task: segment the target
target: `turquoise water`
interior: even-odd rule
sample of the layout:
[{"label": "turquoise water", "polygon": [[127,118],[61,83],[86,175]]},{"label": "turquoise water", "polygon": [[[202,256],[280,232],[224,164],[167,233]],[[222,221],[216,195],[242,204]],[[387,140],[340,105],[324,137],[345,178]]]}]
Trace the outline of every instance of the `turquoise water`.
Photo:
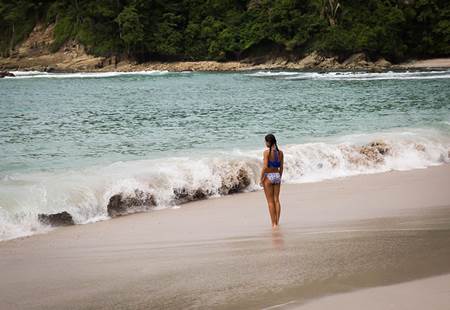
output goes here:
[{"label": "turquoise water", "polygon": [[[107,219],[107,203],[115,193],[132,197],[139,191],[155,197],[156,209],[178,205],[176,192],[182,192],[192,197],[199,191],[210,197],[224,194],[223,188],[231,188],[246,178],[245,190],[258,190],[264,134],[274,132],[285,155],[285,170],[282,182],[309,182],[358,174],[421,168],[450,162],[450,71],[432,72],[340,73],[264,72],[230,73],[159,72],[52,74],[36,72],[16,72],[17,77],[0,79],[0,241],[48,230],[37,218],[38,213],[70,212],[77,224]],[[371,157],[361,153],[360,146],[380,140],[387,144],[390,151],[382,156]]]},{"label": "turquoise water", "polygon": [[31,78],[0,80],[0,144],[1,154],[0,173],[86,166],[120,161],[171,156],[188,152],[208,150],[254,149],[263,147],[262,137],[269,132],[275,133],[281,143],[301,143],[330,136],[382,131],[394,128],[439,127],[450,121],[450,72],[421,75],[427,78],[434,75],[437,79],[421,79],[420,73],[410,80],[408,75],[395,74],[393,79],[374,79],[369,77],[354,75],[355,80],[349,80],[347,76],[335,79],[309,78],[312,74],[302,76],[285,74],[203,73],[157,73],[144,75],[123,75],[108,77],[80,77],[68,75],[64,78],[50,78],[40,75]]}]

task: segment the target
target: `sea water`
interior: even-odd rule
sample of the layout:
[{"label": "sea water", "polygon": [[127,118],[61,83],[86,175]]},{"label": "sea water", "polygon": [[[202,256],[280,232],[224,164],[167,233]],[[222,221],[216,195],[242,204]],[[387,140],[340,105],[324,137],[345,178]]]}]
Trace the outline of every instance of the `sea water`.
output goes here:
[{"label": "sea water", "polygon": [[[285,151],[285,171],[282,182],[293,183],[317,181],[350,175],[422,168],[450,161],[450,71],[364,73],[338,72],[322,73],[289,71],[281,72],[269,71],[230,73],[214,73],[148,71],[128,73],[117,72],[58,74],[35,72],[14,72],[17,77],[0,79],[0,241],[47,230],[36,218],[39,213],[69,212],[78,224],[107,219],[107,203],[114,194],[134,195],[138,191],[151,194],[155,201],[154,209],[177,206],[176,193],[180,189],[187,195],[201,191],[209,196],[222,196],[224,186],[230,188],[244,176],[247,180],[243,190],[258,190],[265,133],[275,133],[281,149]],[[389,153],[374,158],[361,153],[361,147],[375,141],[386,143]]]}]

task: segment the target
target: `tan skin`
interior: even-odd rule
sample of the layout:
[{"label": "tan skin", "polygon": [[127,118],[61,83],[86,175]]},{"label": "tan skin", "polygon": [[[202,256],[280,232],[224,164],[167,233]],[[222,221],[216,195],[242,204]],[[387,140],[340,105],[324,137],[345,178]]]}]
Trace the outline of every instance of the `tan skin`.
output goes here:
[{"label": "tan skin", "polygon": [[[281,162],[280,168],[268,168],[269,154],[269,149],[264,150],[264,158],[263,160],[264,164],[261,173],[261,178],[260,182],[261,186],[263,186],[268,205],[270,215],[273,229],[278,228],[279,222],[280,217],[281,207],[279,199],[280,189],[280,184],[272,184],[269,179],[263,173],[279,172],[282,177],[284,162],[284,156],[283,152],[279,149],[279,159]],[[272,162],[275,158],[274,151],[276,146],[272,146],[272,150],[270,153],[270,159]],[[269,145],[266,141],[266,146],[269,148]]]}]

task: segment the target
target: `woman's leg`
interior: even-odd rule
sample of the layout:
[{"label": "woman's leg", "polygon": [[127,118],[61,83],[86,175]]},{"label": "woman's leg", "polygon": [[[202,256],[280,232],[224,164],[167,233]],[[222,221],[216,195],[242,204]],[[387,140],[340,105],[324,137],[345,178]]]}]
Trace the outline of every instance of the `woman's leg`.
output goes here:
[{"label": "woman's leg", "polygon": [[279,184],[274,184],[273,187],[274,196],[274,200],[276,215],[276,223],[278,226],[280,217],[281,210],[281,206],[279,198],[280,191],[281,185]]},{"label": "woman's leg", "polygon": [[276,214],[274,196],[273,190],[273,186],[269,179],[266,177],[264,180],[264,190],[268,205],[270,215],[272,224],[272,228],[276,226]]}]

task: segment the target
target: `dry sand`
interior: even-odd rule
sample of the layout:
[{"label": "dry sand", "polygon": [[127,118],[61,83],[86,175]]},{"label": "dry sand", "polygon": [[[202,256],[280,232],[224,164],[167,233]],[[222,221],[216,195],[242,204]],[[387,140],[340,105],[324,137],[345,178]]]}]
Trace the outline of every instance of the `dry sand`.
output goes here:
[{"label": "dry sand", "polygon": [[450,58],[433,58],[435,59],[415,60],[399,64],[398,67],[409,68],[423,69],[428,68],[450,68]]},{"label": "dry sand", "polygon": [[[281,226],[277,232],[272,232],[263,194],[259,192],[239,194],[187,204],[178,209],[169,209],[133,215],[99,223],[57,229],[49,233],[0,243],[0,309],[187,309],[191,308],[244,309],[314,307],[316,303],[335,304],[328,298],[336,298],[336,309],[347,308],[347,301],[359,299],[361,303],[352,304],[355,309],[365,308],[376,299],[406,302],[406,293],[385,295],[383,290],[391,291],[386,285],[414,294],[416,299],[427,300],[425,294],[436,287],[449,292],[450,282],[435,277],[450,273],[450,164],[426,169],[352,177],[316,183],[283,186]],[[440,309],[449,296],[435,292],[436,309]],[[440,281],[438,285],[421,281]]]}]

